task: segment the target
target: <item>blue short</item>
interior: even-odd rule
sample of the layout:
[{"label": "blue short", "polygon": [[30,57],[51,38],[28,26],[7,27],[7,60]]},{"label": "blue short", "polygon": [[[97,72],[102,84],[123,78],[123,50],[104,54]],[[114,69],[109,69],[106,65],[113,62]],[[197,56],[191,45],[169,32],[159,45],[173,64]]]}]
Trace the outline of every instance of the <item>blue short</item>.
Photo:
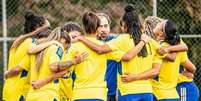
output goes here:
[{"label": "blue short", "polygon": [[181,100],[182,101],[199,101],[199,92],[198,88],[194,82],[181,82],[183,83],[179,83],[176,88]]},{"label": "blue short", "polygon": [[76,101],[105,101],[101,99],[79,99],[77,100],[73,100]]},{"label": "blue short", "polygon": [[157,100],[157,99],[154,95],[153,97],[153,101],[181,101],[178,99],[165,99]]},{"label": "blue short", "polygon": [[119,90],[118,97],[118,101],[153,101],[153,94],[151,93],[146,93],[132,94],[128,94],[123,96],[122,97],[120,92]]}]

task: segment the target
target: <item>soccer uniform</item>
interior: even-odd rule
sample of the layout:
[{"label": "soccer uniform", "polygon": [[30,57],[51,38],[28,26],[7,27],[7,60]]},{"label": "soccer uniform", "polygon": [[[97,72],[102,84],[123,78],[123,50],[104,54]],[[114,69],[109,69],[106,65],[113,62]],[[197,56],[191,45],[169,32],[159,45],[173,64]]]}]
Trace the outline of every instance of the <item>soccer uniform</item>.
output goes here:
[{"label": "soccer uniform", "polygon": [[[155,97],[156,97],[155,100],[164,101],[179,101],[179,96],[176,90],[177,81],[179,76],[179,67],[180,63],[186,61],[187,59],[187,57],[185,57],[185,52],[177,52],[176,54],[176,58],[174,62],[166,61],[168,60],[163,59],[159,74],[152,80],[152,84]],[[164,46],[169,46],[169,44],[165,43],[161,44]]]},{"label": "soccer uniform", "polygon": [[[147,51],[148,53],[147,57],[142,57],[136,56],[132,59],[129,61],[121,61],[121,66],[119,66],[117,75],[118,74],[117,78],[119,93],[118,100],[121,101],[136,101],[140,100],[145,101],[149,100],[152,101],[153,98],[152,93],[152,88],[150,80],[140,80],[134,81],[127,83],[122,82],[121,79],[121,75],[124,73],[129,73],[136,74],[144,72],[151,69],[153,63],[161,63],[161,59],[160,59],[159,55],[156,54],[156,49],[160,47],[160,45],[156,42],[153,40],[152,40],[148,43],[150,44],[146,44]],[[107,43],[106,43],[113,51],[120,50],[124,52],[126,52],[133,48],[134,47],[134,43],[132,38],[128,35],[130,34],[121,34],[115,39]]]},{"label": "soccer uniform", "polygon": [[[183,101],[199,101],[199,90],[195,83],[194,84],[193,79],[190,79],[185,76],[181,74],[184,70],[184,68],[182,67],[180,67],[180,71],[178,72],[180,72],[178,80],[178,83],[176,88],[178,93],[180,97],[180,100]],[[185,55],[187,58],[187,54],[185,51]]]},{"label": "soccer uniform", "polygon": [[[61,101],[71,101],[72,97],[72,91],[73,89],[72,88],[73,84],[72,86],[73,82],[72,75],[72,71],[70,68],[70,73],[65,74],[62,78],[59,78],[59,84],[60,88],[59,91],[61,99]],[[67,51],[66,51],[63,53],[62,60],[66,60],[67,56],[68,58]]]},{"label": "soccer uniform", "polygon": [[[37,80],[41,80],[45,79],[54,74],[50,69],[50,64],[60,61],[62,57],[62,53],[63,49],[62,45],[58,44],[54,44],[45,49],[43,53],[43,57],[41,61],[40,69],[37,69],[36,66],[36,55],[33,55],[27,56],[27,59],[23,59],[23,60],[20,64],[20,66],[26,68],[30,68],[30,82]],[[55,80],[51,82],[38,89],[34,89],[31,87],[27,95],[27,97],[26,101],[59,101],[60,98],[59,93],[59,83],[58,85],[59,80]]]},{"label": "soccer uniform", "polygon": [[[119,61],[120,59],[121,58],[116,58],[111,56],[117,56],[122,54],[115,54],[114,52],[106,54],[102,54],[100,55],[96,53],[92,50],[80,42],[75,42],[77,43],[73,43],[68,51],[67,58],[65,61],[68,60],[72,60],[73,58],[76,54],[80,54],[84,52],[87,52],[89,55],[86,60],[82,62],[71,67],[73,71],[73,73],[72,75],[74,83],[73,84],[73,101],[106,101],[107,91],[105,75],[106,73],[106,65],[107,59],[111,59]],[[95,43],[100,45],[104,43],[100,41],[95,38],[90,37],[86,37],[86,38]],[[123,56],[118,56],[121,57]]]},{"label": "soccer uniform", "polygon": [[[11,77],[7,79],[4,85],[3,92],[3,100],[8,101],[23,101],[25,98],[30,86],[29,85],[29,70],[25,69],[23,69],[21,73],[15,76]],[[33,45],[35,44],[36,40],[35,38],[28,38],[22,42],[17,48],[14,48],[10,49],[9,56],[8,70],[12,69],[20,63],[27,54],[28,49]],[[16,93],[13,93],[14,92]]]}]

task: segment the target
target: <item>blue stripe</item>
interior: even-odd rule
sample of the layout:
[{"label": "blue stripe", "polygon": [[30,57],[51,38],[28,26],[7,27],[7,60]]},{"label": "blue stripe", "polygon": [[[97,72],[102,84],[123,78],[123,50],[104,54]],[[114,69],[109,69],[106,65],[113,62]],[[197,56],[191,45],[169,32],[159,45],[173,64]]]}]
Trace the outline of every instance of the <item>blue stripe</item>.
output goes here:
[{"label": "blue stripe", "polygon": [[61,61],[62,57],[62,53],[63,55],[62,48],[60,46],[57,50],[56,54],[57,54]]},{"label": "blue stripe", "polygon": [[25,101],[24,98],[23,94],[22,96],[21,94],[19,101]]},{"label": "blue stripe", "polygon": [[72,74],[73,85],[72,85],[74,88],[74,83],[76,79],[76,75],[74,70]]},{"label": "blue stripe", "polygon": [[117,70],[119,75],[122,75],[122,65],[120,60],[118,67],[117,66],[118,69]]},{"label": "blue stripe", "polygon": [[57,79],[52,82],[55,84],[59,83],[59,80]]},{"label": "blue stripe", "polygon": [[184,67],[182,66],[180,66],[179,71],[179,73],[182,73],[184,71]]},{"label": "blue stripe", "polygon": [[159,81],[159,76],[157,74],[153,79],[157,81]]},{"label": "blue stripe", "polygon": [[28,75],[28,71],[27,71],[23,69],[23,72],[22,70],[20,78],[25,77]]}]

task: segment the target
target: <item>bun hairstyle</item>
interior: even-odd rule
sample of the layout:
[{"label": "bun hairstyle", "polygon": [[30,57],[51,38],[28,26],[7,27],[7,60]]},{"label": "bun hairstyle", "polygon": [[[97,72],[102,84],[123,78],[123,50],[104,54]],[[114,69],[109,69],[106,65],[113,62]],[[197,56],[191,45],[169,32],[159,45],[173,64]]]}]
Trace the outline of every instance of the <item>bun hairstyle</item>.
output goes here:
[{"label": "bun hairstyle", "polygon": [[[128,5],[124,8],[125,13],[124,11],[124,13],[121,20],[120,25],[123,21],[124,22],[127,28],[126,34],[127,33],[128,33],[132,36],[134,44],[137,45],[140,41],[142,33],[142,27],[137,11],[135,7],[133,6],[135,5],[130,4]],[[147,55],[147,50],[145,46],[144,46],[138,54],[138,56],[141,56],[146,57]]]},{"label": "bun hairstyle", "polygon": [[177,35],[177,27],[175,23],[173,21],[169,20],[165,20],[163,27],[163,32],[165,35],[165,40],[163,40],[171,45],[175,45],[180,43],[180,37],[178,33]]},{"label": "bun hairstyle", "polygon": [[135,9],[133,5],[131,4],[130,4],[128,5],[124,8],[125,13],[126,12],[130,12],[135,11]]},{"label": "bun hairstyle", "polygon": [[24,29],[24,33],[28,33],[33,31],[37,29],[38,27],[42,26],[45,22],[45,18],[41,15],[39,15],[31,11],[28,11],[25,15],[25,20]]}]

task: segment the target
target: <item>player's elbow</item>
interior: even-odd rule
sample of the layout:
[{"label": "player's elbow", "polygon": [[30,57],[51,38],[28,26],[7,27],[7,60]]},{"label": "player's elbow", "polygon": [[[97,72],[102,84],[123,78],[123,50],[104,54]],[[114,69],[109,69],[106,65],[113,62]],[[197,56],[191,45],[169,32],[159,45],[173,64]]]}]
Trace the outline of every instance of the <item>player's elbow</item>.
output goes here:
[{"label": "player's elbow", "polygon": [[128,61],[132,59],[133,57],[131,55],[125,54],[122,58],[123,61]]},{"label": "player's elbow", "polygon": [[50,70],[55,73],[56,72],[60,71],[59,70],[58,65],[58,63],[54,63],[50,65]]},{"label": "player's elbow", "polygon": [[35,50],[31,48],[28,50],[28,54],[35,54]]}]

